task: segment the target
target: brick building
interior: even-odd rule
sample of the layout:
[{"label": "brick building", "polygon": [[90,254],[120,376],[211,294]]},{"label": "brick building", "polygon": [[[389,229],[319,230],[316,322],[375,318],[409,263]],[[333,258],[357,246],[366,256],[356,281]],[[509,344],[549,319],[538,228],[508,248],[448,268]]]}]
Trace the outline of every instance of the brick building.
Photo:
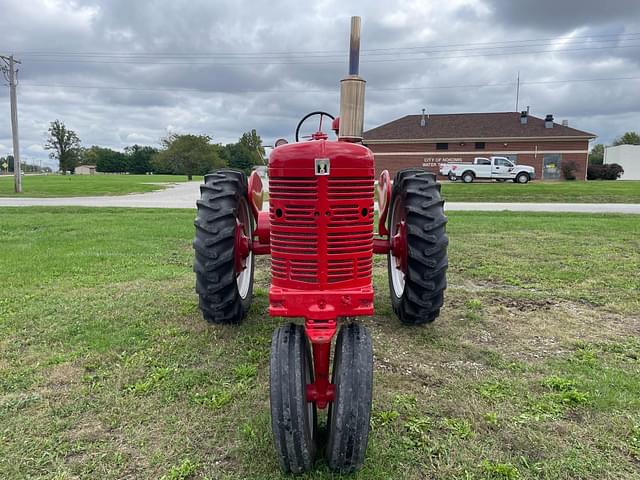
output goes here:
[{"label": "brick building", "polygon": [[535,168],[537,179],[552,180],[561,178],[560,167],[561,162],[574,161],[577,167],[577,179],[586,180],[589,141],[595,138],[594,134],[572,128],[565,123],[557,125],[550,114],[544,119],[535,117],[525,112],[500,112],[493,113],[436,114],[432,115],[409,115],[364,132],[363,142],[375,153],[377,172],[388,169],[392,175],[401,168],[423,166],[437,174],[440,163],[449,162],[472,161],[474,157],[504,156],[524,165],[529,165]]}]

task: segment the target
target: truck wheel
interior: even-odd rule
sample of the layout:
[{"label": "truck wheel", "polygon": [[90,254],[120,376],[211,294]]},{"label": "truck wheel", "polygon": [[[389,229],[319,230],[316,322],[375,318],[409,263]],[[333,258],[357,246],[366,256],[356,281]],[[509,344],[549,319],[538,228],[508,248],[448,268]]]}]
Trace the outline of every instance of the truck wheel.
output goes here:
[{"label": "truck wheel", "polygon": [[292,323],[275,330],[272,339],[270,362],[270,400],[272,429],[281,467],[285,473],[302,473],[313,468],[316,451],[317,414],[315,404],[306,400],[306,385],[314,382],[309,345],[303,327]]},{"label": "truck wheel", "polygon": [[440,194],[440,187],[433,174],[424,172],[401,172],[396,175],[391,199],[388,228],[392,245],[392,249],[388,255],[388,271],[391,301],[394,312],[404,324],[415,325],[429,323],[437,318],[444,300],[444,292],[446,288],[446,272],[448,265],[447,249],[448,239],[445,228],[448,219],[444,214],[444,203]]},{"label": "truck wheel", "polygon": [[199,306],[205,320],[211,323],[239,323],[246,315],[251,304],[254,268],[254,258],[251,252],[244,258],[240,251],[239,242],[240,237],[251,238],[253,231],[253,221],[247,200],[247,178],[242,172],[231,170],[219,170],[211,174],[205,176],[204,184],[200,186],[201,198],[197,202],[197,215],[195,220],[196,234],[193,244],[195,252],[194,271],[196,275],[196,291],[199,296]]},{"label": "truck wheel", "polygon": [[363,326],[354,323],[343,326],[339,331],[336,342],[332,381],[335,386],[335,397],[330,406],[328,417],[328,434],[327,459],[329,467],[334,471],[341,473],[350,473],[360,468],[363,464],[367,447],[371,412],[373,379],[373,358],[372,341],[368,330]]},{"label": "truck wheel", "polygon": [[455,182],[457,179],[456,175],[452,172],[450,171],[448,174],[448,180],[452,182]]},{"label": "truck wheel", "polygon": [[530,179],[528,174],[523,172],[523,173],[518,174],[516,178],[517,183],[519,183],[523,184],[528,183]]},{"label": "truck wheel", "polygon": [[471,172],[466,172],[462,175],[462,179],[464,183],[471,183],[474,181],[475,177],[473,173]]}]

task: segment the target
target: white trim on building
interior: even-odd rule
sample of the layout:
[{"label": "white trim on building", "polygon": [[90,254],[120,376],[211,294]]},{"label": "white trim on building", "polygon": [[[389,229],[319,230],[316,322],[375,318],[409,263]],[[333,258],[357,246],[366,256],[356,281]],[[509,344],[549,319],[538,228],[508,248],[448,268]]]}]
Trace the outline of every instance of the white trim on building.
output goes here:
[{"label": "white trim on building", "polygon": [[427,155],[432,156],[439,156],[472,155],[480,157],[485,157],[490,154],[492,156],[527,154],[553,154],[588,153],[588,150],[541,150],[519,151],[497,151],[488,149],[484,150],[479,149],[474,151],[452,151],[446,150],[423,152],[375,152],[375,157],[384,156],[423,156]]}]

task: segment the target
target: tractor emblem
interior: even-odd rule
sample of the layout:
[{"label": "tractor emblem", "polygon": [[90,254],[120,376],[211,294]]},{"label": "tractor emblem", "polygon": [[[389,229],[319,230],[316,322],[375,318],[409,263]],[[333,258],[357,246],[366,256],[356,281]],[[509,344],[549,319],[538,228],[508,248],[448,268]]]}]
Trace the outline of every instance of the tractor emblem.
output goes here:
[{"label": "tractor emblem", "polygon": [[329,175],[330,173],[330,160],[327,158],[318,158],[316,159],[315,160],[315,175]]}]

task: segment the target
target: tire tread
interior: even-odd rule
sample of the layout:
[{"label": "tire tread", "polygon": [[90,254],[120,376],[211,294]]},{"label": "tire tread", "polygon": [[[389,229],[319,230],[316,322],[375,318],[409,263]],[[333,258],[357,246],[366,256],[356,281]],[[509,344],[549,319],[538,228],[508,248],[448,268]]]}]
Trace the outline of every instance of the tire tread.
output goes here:
[{"label": "tire tread", "polygon": [[336,342],[332,383],[337,387],[334,402],[330,405],[329,420],[329,440],[327,448],[327,459],[329,467],[334,471],[342,474],[354,472],[362,467],[367,449],[371,410],[373,379],[373,356],[371,336],[366,328],[356,323],[345,325],[340,329]]},{"label": "tire tread", "polygon": [[306,425],[307,411],[305,369],[311,367],[309,349],[303,327],[292,323],[278,328],[273,332],[270,362],[270,397],[272,429],[281,468],[285,473],[303,473],[313,468],[316,451],[316,443],[312,433],[316,431],[316,426]]},{"label": "tire tread", "polygon": [[[439,315],[447,285],[446,281],[448,237],[446,233],[447,218],[444,213],[444,202],[440,193],[440,184],[436,182],[435,175],[415,169],[406,169],[398,172],[394,181],[392,201],[393,206],[393,197],[401,196],[405,206],[408,242],[408,268],[405,277],[405,289],[401,298],[395,298],[390,277],[389,281],[394,312],[404,324],[415,325],[430,323]],[[391,276],[391,268],[395,268],[393,258],[390,254],[388,259],[389,277]],[[391,217],[389,217],[389,230],[391,231]]]},{"label": "tire tread", "polygon": [[[205,320],[210,323],[237,324],[245,317],[250,307],[253,283],[253,278],[246,299],[241,298],[238,290],[234,268],[234,251],[236,220],[242,199],[247,197],[247,177],[240,171],[221,169],[205,176],[204,184],[200,186],[201,198],[196,202],[197,214],[194,224],[196,234],[192,245],[195,251],[193,269],[196,275],[196,291],[199,296],[199,307]],[[250,267],[253,273],[253,263]]]}]

